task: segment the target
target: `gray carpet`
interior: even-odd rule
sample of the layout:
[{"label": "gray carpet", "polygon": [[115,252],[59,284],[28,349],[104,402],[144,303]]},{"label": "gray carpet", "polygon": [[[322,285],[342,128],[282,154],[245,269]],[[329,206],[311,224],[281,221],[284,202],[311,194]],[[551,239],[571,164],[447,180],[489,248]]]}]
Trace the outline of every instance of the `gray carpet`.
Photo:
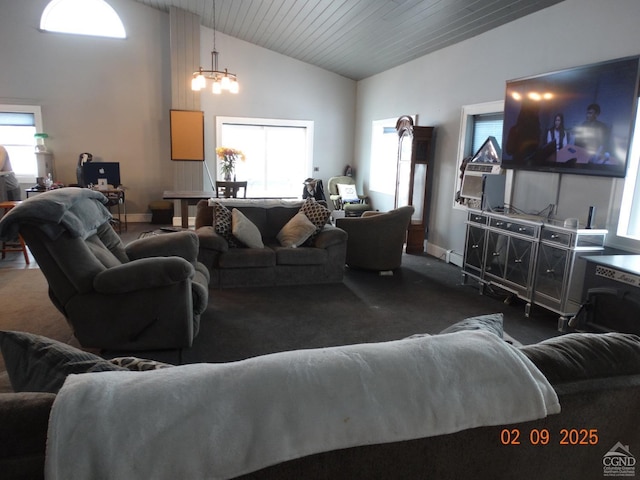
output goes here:
[{"label": "gray carpet", "polygon": [[[392,276],[380,276],[376,273],[346,269],[344,282],[340,284],[210,290],[209,308],[201,318],[201,330],[192,348],[183,351],[180,358],[176,352],[150,352],[136,355],[172,362],[226,362],[279,351],[399,339],[417,333],[437,333],[449,325],[466,317],[503,311],[505,318],[505,331],[518,341],[527,344],[557,335],[556,327],[557,315],[535,308],[532,318],[525,318],[523,302],[516,300],[507,305],[504,295],[479,295],[477,287],[471,284],[463,285],[459,268],[429,256],[405,255],[402,267]],[[0,269],[0,294],[4,300],[0,328],[27,331],[77,345],[64,318],[53,306],[48,298],[46,281],[39,269]]]},{"label": "gray carpet", "polygon": [[429,256],[406,256],[403,261],[403,267],[392,276],[383,276],[370,272],[347,269],[342,284],[211,290],[210,308],[201,318],[201,331],[192,348],[183,352],[182,362],[226,362],[279,351],[303,348],[313,348],[355,343],[395,340],[417,333],[437,333],[453,323],[467,317],[489,313],[502,312],[505,317],[505,331],[518,341],[524,343],[533,343],[556,335],[557,315],[536,308],[531,318],[525,318],[523,302],[515,300],[505,304],[506,295],[480,295],[476,285],[463,285],[459,268]]}]

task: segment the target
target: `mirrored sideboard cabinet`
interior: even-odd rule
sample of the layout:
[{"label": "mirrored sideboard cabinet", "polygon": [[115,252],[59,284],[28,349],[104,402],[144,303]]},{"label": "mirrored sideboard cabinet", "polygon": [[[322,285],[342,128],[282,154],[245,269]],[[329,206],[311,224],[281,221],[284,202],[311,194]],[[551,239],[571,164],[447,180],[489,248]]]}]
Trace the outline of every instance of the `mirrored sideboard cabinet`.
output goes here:
[{"label": "mirrored sideboard cabinet", "polygon": [[526,301],[524,314],[529,317],[532,304],[538,305],[559,314],[558,329],[564,331],[569,319],[576,314],[582,301],[582,289],[586,264],[582,257],[602,253],[608,230],[564,227],[563,222],[543,219],[532,215],[494,213],[476,210],[468,210],[465,247],[462,271],[464,282],[470,277],[479,281],[481,294],[485,285],[494,285]]}]

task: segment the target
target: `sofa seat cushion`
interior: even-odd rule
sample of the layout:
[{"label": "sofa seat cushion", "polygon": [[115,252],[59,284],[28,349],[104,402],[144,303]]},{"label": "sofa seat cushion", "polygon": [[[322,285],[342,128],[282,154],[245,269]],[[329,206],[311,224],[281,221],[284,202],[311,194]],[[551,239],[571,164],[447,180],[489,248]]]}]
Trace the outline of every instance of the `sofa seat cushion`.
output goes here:
[{"label": "sofa seat cushion", "polygon": [[320,265],[325,264],[328,260],[328,254],[326,250],[317,248],[309,247],[290,248],[286,247],[274,247],[275,252],[278,265]]},{"label": "sofa seat cushion", "polygon": [[219,257],[218,264],[218,268],[250,268],[273,267],[276,265],[276,255],[273,249],[267,247],[263,248],[242,248],[230,249],[223,255]]}]

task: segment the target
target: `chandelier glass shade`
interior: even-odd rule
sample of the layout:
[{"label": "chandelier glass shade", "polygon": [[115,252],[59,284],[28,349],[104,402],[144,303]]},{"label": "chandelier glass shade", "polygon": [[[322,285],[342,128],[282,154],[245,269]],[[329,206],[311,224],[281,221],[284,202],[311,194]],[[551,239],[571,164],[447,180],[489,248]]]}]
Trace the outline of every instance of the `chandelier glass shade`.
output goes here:
[{"label": "chandelier glass shade", "polygon": [[219,53],[216,49],[215,32],[215,0],[213,2],[213,49],[211,53],[211,69],[207,70],[200,66],[198,71],[194,72],[190,88],[194,91],[199,91],[207,88],[207,80],[211,80],[211,91],[215,94],[220,94],[224,90],[228,91],[235,94],[239,93],[239,85],[236,74],[228,72],[226,68],[223,71],[218,68],[218,57]]}]

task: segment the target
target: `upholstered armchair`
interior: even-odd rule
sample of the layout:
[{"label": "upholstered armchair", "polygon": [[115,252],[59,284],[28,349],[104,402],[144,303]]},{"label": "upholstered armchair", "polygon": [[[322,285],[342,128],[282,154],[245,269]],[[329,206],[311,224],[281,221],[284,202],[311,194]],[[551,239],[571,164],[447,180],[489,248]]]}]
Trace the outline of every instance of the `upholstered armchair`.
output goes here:
[{"label": "upholstered armchair", "polygon": [[49,283],[49,296],[54,305],[66,318],[82,347],[119,351],[177,349],[191,346],[198,332],[200,316],[207,308],[209,275],[206,267],[197,262],[198,238],[194,232],[176,232],[139,239],[125,246],[110,224],[111,215],[104,205],[108,200],[101,193],[87,189],[70,187],[46,192],[27,199],[4,216],[0,222],[0,238],[10,238],[20,232]]},{"label": "upholstered armchair", "polygon": [[401,266],[403,248],[406,238],[407,230],[414,210],[413,206],[404,206],[388,212],[364,212],[361,217],[352,217],[338,218],[335,225],[348,233],[346,263],[349,267],[380,271],[387,271],[396,269]]},{"label": "upholstered armchair", "polygon": [[360,216],[363,212],[372,210],[367,196],[358,194],[356,188],[354,178],[347,176],[331,177],[328,181],[328,188],[331,201],[335,210],[343,210],[346,216]]}]

